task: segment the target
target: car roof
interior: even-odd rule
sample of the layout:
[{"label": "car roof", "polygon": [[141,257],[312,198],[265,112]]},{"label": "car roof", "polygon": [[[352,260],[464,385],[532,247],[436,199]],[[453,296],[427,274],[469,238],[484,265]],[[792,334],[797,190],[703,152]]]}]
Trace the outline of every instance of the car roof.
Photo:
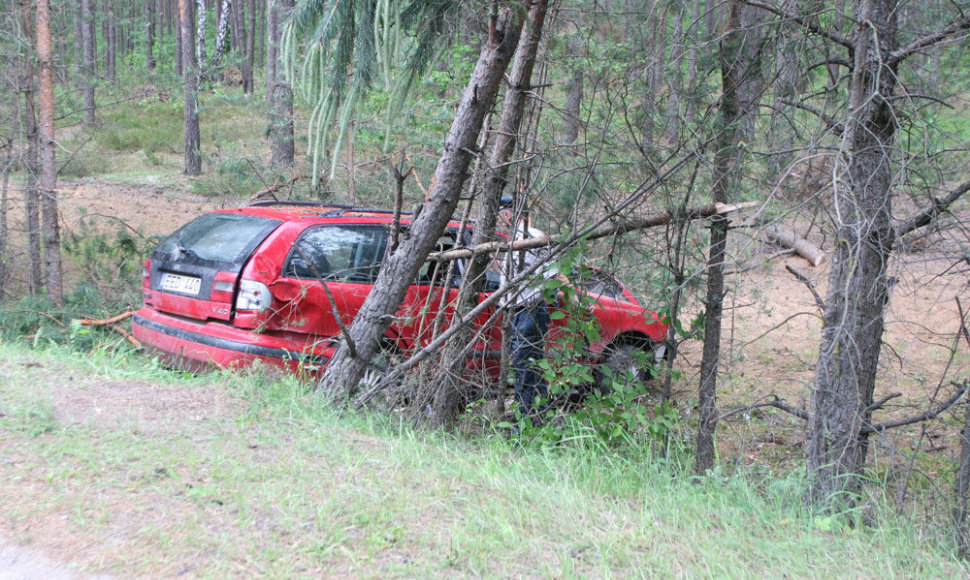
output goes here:
[{"label": "car roof", "polygon": [[[310,218],[332,218],[341,223],[347,223],[355,218],[365,220],[369,223],[390,223],[394,221],[395,210],[390,209],[312,202],[266,201],[235,208],[215,210],[219,213],[239,213],[284,221],[293,221]],[[406,225],[410,223],[413,217],[411,212],[401,211],[399,222]],[[448,225],[455,228],[459,226],[458,222],[452,221]]]}]

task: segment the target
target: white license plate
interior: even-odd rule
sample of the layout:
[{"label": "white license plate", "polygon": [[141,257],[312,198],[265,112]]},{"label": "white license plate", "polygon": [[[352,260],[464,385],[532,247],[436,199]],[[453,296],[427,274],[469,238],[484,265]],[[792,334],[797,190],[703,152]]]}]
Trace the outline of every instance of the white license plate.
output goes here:
[{"label": "white license plate", "polygon": [[195,295],[199,293],[201,286],[201,279],[197,277],[186,276],[169,273],[163,273],[160,280],[159,287],[162,290],[168,292],[175,292]]}]

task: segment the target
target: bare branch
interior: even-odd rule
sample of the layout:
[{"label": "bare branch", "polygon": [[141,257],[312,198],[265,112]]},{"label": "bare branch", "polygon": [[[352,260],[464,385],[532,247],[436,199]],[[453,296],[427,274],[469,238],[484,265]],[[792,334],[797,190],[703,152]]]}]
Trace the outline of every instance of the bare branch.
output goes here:
[{"label": "bare branch", "polygon": [[884,422],[860,429],[860,435],[867,435],[883,431],[888,429],[895,428],[934,419],[954,406],[970,389],[970,381],[965,381],[962,385],[955,382],[951,383],[960,389],[948,400],[934,409],[930,409],[923,413],[918,415],[897,420]]},{"label": "bare branch", "polygon": [[960,316],[961,322],[961,326],[959,332],[966,340],[969,347],[970,345],[970,330],[967,325],[967,318],[962,306],[962,304],[958,296],[955,298]]},{"label": "bare branch", "polygon": [[836,34],[824,29],[800,15],[787,12],[782,8],[777,6],[749,0],[742,0],[744,4],[770,12],[784,19],[793,21],[807,30],[840,45],[852,50],[854,45],[851,39]]},{"label": "bare branch", "polygon": [[965,30],[970,29],[970,16],[966,16],[930,34],[916,39],[905,46],[892,52],[887,59],[887,66],[892,67],[919,50],[934,45],[943,41],[952,35]]},{"label": "bare branch", "polygon": [[929,224],[940,214],[948,210],[951,205],[970,190],[970,181],[967,181],[952,191],[944,199],[934,198],[931,206],[898,226],[896,229],[897,233],[897,238],[901,237]]},{"label": "bare branch", "polygon": [[669,224],[676,216],[689,220],[722,215],[749,207],[757,206],[762,202],[744,202],[736,204],[726,204],[716,203],[687,209],[682,212],[667,212],[656,214],[643,218],[624,220],[616,223],[604,225],[585,234],[580,233],[561,240],[543,236],[518,240],[511,243],[507,240],[488,242],[468,248],[462,248],[433,253],[428,256],[430,260],[444,261],[468,258],[478,254],[502,251],[516,251],[532,249],[555,244],[565,246],[572,244],[579,239],[591,240]]},{"label": "bare branch", "polygon": [[805,410],[791,406],[783,402],[778,396],[773,394],[769,395],[773,399],[769,401],[757,403],[740,408],[734,409],[723,414],[716,418],[714,422],[719,422],[727,418],[736,414],[748,412],[757,408],[772,407],[782,410],[803,420],[808,420],[809,416]]},{"label": "bare branch", "polygon": [[808,288],[813,296],[817,307],[821,312],[825,312],[825,305],[822,298],[815,288],[812,282],[803,274],[798,271],[790,265],[786,265],[786,269]]},{"label": "bare branch", "polygon": [[845,128],[844,124],[833,118],[821,110],[801,102],[795,101],[788,99],[779,99],[779,102],[802,110],[814,115],[829,127],[828,128],[834,132],[836,136],[840,136]]},{"label": "bare branch", "polygon": [[902,396],[902,393],[893,393],[884,397],[878,401],[869,406],[869,410],[872,411],[878,410],[883,408],[886,403],[891,400]]}]

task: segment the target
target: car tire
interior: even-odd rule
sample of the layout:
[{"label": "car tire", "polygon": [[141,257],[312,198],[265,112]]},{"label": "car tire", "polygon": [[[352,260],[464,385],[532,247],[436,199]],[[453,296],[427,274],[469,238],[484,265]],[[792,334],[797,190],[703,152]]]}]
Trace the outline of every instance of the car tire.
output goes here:
[{"label": "car tire", "polygon": [[[370,362],[358,384],[358,394],[362,395],[367,393],[384,379],[393,368],[401,363],[403,358],[396,346],[388,342],[382,342],[377,353]],[[389,407],[397,406],[401,398],[400,387],[403,380],[386,387],[372,396],[366,404]]]},{"label": "car tire", "polygon": [[596,387],[603,396],[613,390],[613,386],[618,380],[625,386],[633,387],[644,392],[650,389],[650,384],[656,373],[652,367],[656,362],[657,349],[655,345],[644,343],[636,343],[627,342],[612,345],[606,349],[602,362],[598,365],[596,373]]}]

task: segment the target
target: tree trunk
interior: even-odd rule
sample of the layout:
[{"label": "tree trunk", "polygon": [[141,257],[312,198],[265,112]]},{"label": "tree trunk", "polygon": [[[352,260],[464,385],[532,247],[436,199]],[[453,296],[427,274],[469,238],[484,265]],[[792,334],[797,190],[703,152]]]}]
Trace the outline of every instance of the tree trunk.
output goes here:
[{"label": "tree trunk", "polygon": [[196,36],[195,46],[196,64],[199,70],[199,74],[204,76],[204,70],[207,59],[207,55],[205,42],[206,36],[206,19],[207,15],[206,11],[205,0],[196,0],[196,26],[195,30]]},{"label": "tree trunk", "polygon": [[200,131],[198,114],[197,97],[198,78],[193,57],[192,42],[193,44],[192,23],[188,9],[188,0],[179,0],[180,34],[182,50],[182,63],[184,87],[184,174],[189,175],[201,175]]},{"label": "tree trunk", "polygon": [[[516,147],[522,119],[531,86],[531,81],[548,5],[547,0],[537,0],[530,6],[528,18],[529,25],[527,33],[518,44],[509,78],[509,86],[505,95],[501,121],[487,165],[481,201],[481,210],[472,241],[473,245],[492,241],[501,198],[508,178],[509,164]],[[439,372],[433,387],[433,422],[438,426],[447,426],[452,424],[463,407],[465,393],[462,384],[468,347],[474,333],[473,325],[464,325],[445,345]],[[454,321],[458,321],[478,304],[478,297],[484,286],[485,273],[492,259],[491,254],[477,254],[468,264],[455,308]]]},{"label": "tree trunk", "polygon": [[[293,93],[291,84],[279,68],[279,62],[273,62],[273,76],[270,86],[270,134],[272,155],[271,164],[276,167],[291,165],[294,161],[295,151],[293,109]],[[271,43],[274,60],[278,61],[280,37],[283,23],[295,5],[294,0],[276,0],[273,4],[270,15],[272,36]]]},{"label": "tree trunk", "polygon": [[[39,295],[43,284],[43,273],[41,248],[40,205],[38,186],[39,165],[38,160],[38,131],[35,101],[35,71],[33,53],[22,55],[23,74],[18,78],[19,90],[23,95],[24,100],[23,119],[27,142],[26,163],[25,206],[25,218],[27,234],[28,274],[28,291],[31,296]],[[23,44],[28,45],[34,35],[34,15],[31,10],[31,3],[25,0],[19,0],[22,20]]]},{"label": "tree trunk", "polygon": [[222,65],[222,58],[225,51],[226,39],[229,32],[229,20],[232,14],[232,5],[231,0],[222,0],[217,28],[217,32],[214,50],[210,67],[217,75]]},{"label": "tree trunk", "polygon": [[274,87],[277,79],[278,59],[278,48],[280,32],[275,23],[275,17],[276,13],[275,4],[278,0],[266,0],[265,18],[263,18],[265,31],[263,39],[265,50],[264,74],[266,85],[267,111],[272,114],[273,108],[273,103]]},{"label": "tree trunk", "polygon": [[81,81],[83,97],[83,124],[87,127],[93,127],[96,121],[96,110],[94,80],[96,73],[96,43],[93,8],[90,0],[81,0],[81,12],[82,22],[81,26],[82,36],[81,40],[83,53],[83,70],[81,76]]},{"label": "tree trunk", "polygon": [[373,288],[348,331],[358,357],[353,358],[347,340],[343,340],[321,379],[319,387],[329,400],[343,400],[354,391],[372,357],[378,352],[379,346],[408,288],[456,209],[468,168],[483,121],[494,104],[502,78],[518,42],[522,25],[520,14],[522,5],[503,6],[490,23],[489,37],[483,45],[477,64],[463,95],[433,178],[434,185],[422,210],[411,226],[409,238],[385,262]]},{"label": "tree trunk", "polygon": [[834,255],[831,266],[820,349],[814,377],[806,445],[810,482],[810,501],[831,507],[851,505],[862,485],[861,475],[868,451],[868,437],[863,428],[870,424],[877,366],[881,349],[885,306],[889,297],[888,264],[895,236],[891,222],[892,182],[891,152],[895,133],[895,115],[890,101],[895,89],[896,69],[883,64],[896,46],[896,0],[857,0],[856,5],[856,28],[853,43],[854,60],[849,89],[849,107],[833,187],[838,219]]},{"label": "tree trunk", "polygon": [[117,31],[117,22],[113,4],[109,2],[107,5],[103,31],[105,69],[105,76],[112,80],[116,78],[116,54],[118,46]]},{"label": "tree trunk", "polygon": [[257,25],[256,11],[257,12],[256,0],[249,0],[248,9],[248,25],[246,29],[245,56],[243,60],[242,74],[243,80],[243,90],[244,94],[252,94],[254,90],[254,72],[256,44],[255,44]]},{"label": "tree trunk", "polygon": [[[9,203],[9,178],[13,165],[14,136],[18,126],[16,114],[12,114],[10,118],[11,122],[9,132],[5,140],[4,147],[6,154],[0,174],[0,303],[5,302],[6,290],[6,283],[9,271],[8,265],[10,261],[8,254],[9,246],[9,229],[8,225]],[[8,104],[11,111],[17,111],[19,107],[19,94],[14,92]]]},{"label": "tree trunk", "polygon": [[[566,93],[566,100],[564,108],[564,121],[563,140],[565,144],[572,145],[578,140],[582,122],[581,108],[584,86],[584,69],[582,65],[574,64],[565,89]],[[581,38],[575,34],[570,37],[568,44],[569,53],[574,62],[580,59],[583,52]]]},{"label": "tree trunk", "polygon": [[42,225],[47,296],[57,306],[63,305],[63,286],[61,269],[58,204],[57,200],[56,183],[54,117],[54,90],[49,0],[36,0],[36,44],[38,63],[39,139],[39,150],[41,169],[41,193]]},{"label": "tree trunk", "polygon": [[[174,34],[176,38],[175,47],[175,74],[180,77],[184,76],[184,72],[183,67],[184,57],[182,53],[183,43],[181,29],[181,10],[180,6],[176,14],[178,22]],[[176,3],[180,3],[181,0],[171,0]]]},{"label": "tree trunk", "polygon": [[155,70],[157,65],[154,52],[156,9],[155,0],[146,0],[145,7],[145,28],[146,30],[145,41],[146,63],[147,73],[152,74]]},{"label": "tree trunk", "polygon": [[[743,0],[732,0],[728,7],[727,30],[720,44],[719,54],[722,84],[722,94],[719,104],[720,116],[712,181],[712,194],[714,203],[727,204],[729,192],[736,190],[739,184],[743,151],[738,145],[746,119],[752,117],[758,104],[756,100],[746,99],[743,95],[756,93],[751,87],[758,84],[758,53],[750,50],[756,33],[748,24],[756,19],[755,10],[744,6]],[[700,424],[698,431],[695,464],[695,472],[702,473],[712,468],[716,457],[715,440],[717,410],[716,399],[717,374],[719,363],[724,292],[724,263],[726,252],[728,221],[726,216],[720,215],[712,218],[711,225],[705,317],[705,332],[700,374],[699,398]]]}]

